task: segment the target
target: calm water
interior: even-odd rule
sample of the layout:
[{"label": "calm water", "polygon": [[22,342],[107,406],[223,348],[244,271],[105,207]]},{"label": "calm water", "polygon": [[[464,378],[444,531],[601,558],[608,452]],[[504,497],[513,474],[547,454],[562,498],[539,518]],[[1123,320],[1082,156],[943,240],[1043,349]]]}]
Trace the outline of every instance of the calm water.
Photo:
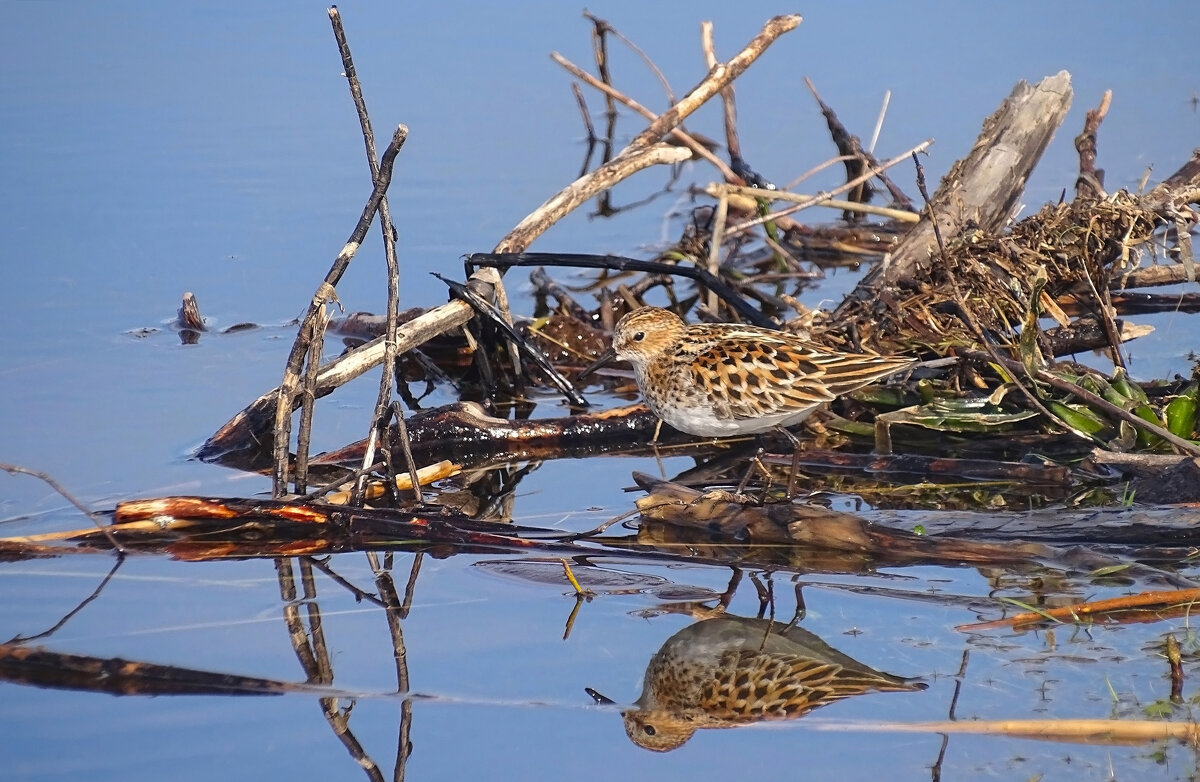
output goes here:
[{"label": "calm water", "polygon": [[[358,129],[323,4],[20,3],[5,5],[0,86],[0,236],[5,268],[0,459],[48,471],[97,508],[129,497],[174,494],[253,495],[267,483],[187,460],[188,452],[253,397],[277,383],[296,317],[347,237],[370,189]],[[560,588],[500,578],[460,557],[425,562],[405,631],[414,691],[435,697],[415,703],[408,778],[737,778],[756,768],[793,769],[827,779],[926,779],[941,738],[817,730],[835,721],[944,719],[962,654],[971,652],[959,717],[1129,716],[1167,692],[1160,670],[1147,668],[1148,651],[1174,623],[1071,634],[969,637],[951,628],[976,617],[972,609],[862,596],[833,586],[880,585],[984,599],[992,586],[976,572],[914,569],[868,577],[812,576],[805,627],[851,656],[893,673],[929,677],[925,693],[872,695],[838,704],[782,728],[703,732],[675,754],[651,756],[626,740],[617,712],[590,707],[586,685],[627,703],[637,696],[646,661],[687,619],[637,616],[658,602],[648,595],[603,596],[584,606],[568,641],[560,640],[572,604]],[[868,137],[885,89],[893,99],[877,152],[885,158],[934,136],[928,170],[936,178],[970,146],[981,121],[1021,78],[1036,80],[1065,68],[1073,73],[1076,104],[1026,194],[1030,210],[1073,185],[1076,160],[1070,140],[1106,87],[1116,92],[1099,144],[1109,186],[1135,185],[1149,165],[1164,176],[1186,159],[1200,134],[1191,51],[1175,23],[1193,9],[1183,2],[1147,8],[1017,3],[989,10],[924,3],[854,12],[833,3],[797,9],[806,18],[737,83],[743,149],[754,168],[783,183],[830,156],[833,148],[801,79],[808,75],[850,128]],[[579,172],[583,133],[567,77],[546,56],[552,49],[588,66],[589,30],[577,7],[558,3],[409,5],[340,3],[378,136],[404,121],[412,130],[391,193],[404,270],[402,306],[433,305],[446,297],[430,270],[461,277],[460,255],[491,248],[512,225]],[[0,685],[0,765],[5,779],[254,778],[362,778],[322,718],[315,698],[121,698]],[[100,597],[46,643],[57,651],[128,658],[291,680],[302,680],[284,628],[273,566],[266,561],[193,565],[143,556],[127,563]],[[351,720],[358,738],[390,777],[400,713],[387,628],[379,612],[326,580],[317,595],[340,689],[363,693]],[[944,759],[945,778],[1109,778],[1186,778],[1194,759],[1182,749],[1098,749],[955,736]],[[681,94],[702,76],[698,21],[714,19],[719,52],[731,55],[781,6],[693,1],[685,7],[597,1],[587,6],[648,50]],[[515,514],[531,523],[577,529],[629,508],[629,472],[654,466],[633,459],[580,462],[547,463],[522,483]],[[112,561],[88,556],[0,566],[0,638],[41,632],[90,592]],[[678,231],[664,201],[607,222],[573,214],[532,249],[637,254]],[[0,535],[85,525],[37,481],[3,478]],[[327,398],[318,411],[318,449],[361,438],[376,384],[372,378]],[[375,232],[338,291],[347,309],[381,311],[386,296]],[[262,328],[184,347],[168,328],[182,293],[191,290],[217,328],[252,320]],[[1189,326],[1162,316],[1158,338],[1133,348],[1147,375],[1183,369]],[[614,45],[614,79],[649,106],[662,107],[661,92],[635,59]],[[657,573],[681,584],[721,590],[729,574],[687,567]],[[656,190],[664,175],[652,172],[616,191],[618,204]],[[360,555],[333,561],[340,574],[370,589],[370,572]],[[805,303],[836,299],[853,279],[843,273]],[[719,115],[709,108],[689,125],[719,137]],[[753,615],[754,591],[744,584],[731,610]],[[522,310],[523,274],[509,277]],[[585,518],[567,516],[590,505],[607,509]],[[623,139],[643,127],[625,117]],[[411,556],[396,565],[402,582]]]}]

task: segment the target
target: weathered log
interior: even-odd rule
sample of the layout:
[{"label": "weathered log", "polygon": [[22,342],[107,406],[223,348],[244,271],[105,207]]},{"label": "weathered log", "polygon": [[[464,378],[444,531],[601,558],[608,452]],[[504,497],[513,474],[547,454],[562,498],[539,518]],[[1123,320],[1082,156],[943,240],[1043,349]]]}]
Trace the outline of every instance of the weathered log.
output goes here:
[{"label": "weathered log", "polygon": [[[1034,87],[1021,81],[996,112],[987,119],[970,153],[951,167],[932,199],[933,210],[943,237],[957,236],[968,225],[995,232],[1010,218],[1030,174],[1065,117],[1073,96],[1069,73],[1063,71],[1054,76],[1047,77]],[[855,290],[837,309],[832,319],[839,323],[859,303],[874,300],[879,289],[893,287],[915,278],[937,248],[932,219],[927,209],[922,219],[883,262],[861,280]]]}]

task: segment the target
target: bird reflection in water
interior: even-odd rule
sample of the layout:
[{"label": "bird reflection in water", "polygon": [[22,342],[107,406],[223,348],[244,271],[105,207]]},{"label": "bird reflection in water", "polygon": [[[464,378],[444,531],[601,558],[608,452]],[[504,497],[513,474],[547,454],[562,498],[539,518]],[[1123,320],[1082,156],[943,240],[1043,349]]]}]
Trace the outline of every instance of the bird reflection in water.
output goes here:
[{"label": "bird reflection in water", "polygon": [[[725,615],[697,622],[674,634],[651,659],[646,671],[641,696],[623,714],[626,731],[634,743],[649,750],[670,751],[686,743],[698,729],[735,727],[765,720],[796,719],[828,703],[865,693],[917,691],[926,689],[926,684],[873,669],[836,650],[809,631],[781,622]],[[600,703],[614,702],[589,688],[588,692]]]}]

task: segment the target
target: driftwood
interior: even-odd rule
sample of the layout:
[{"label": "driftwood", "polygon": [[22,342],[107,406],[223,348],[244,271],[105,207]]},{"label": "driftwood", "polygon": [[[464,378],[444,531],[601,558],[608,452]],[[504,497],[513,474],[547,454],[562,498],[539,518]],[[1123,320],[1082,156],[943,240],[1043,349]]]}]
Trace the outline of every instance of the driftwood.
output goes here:
[{"label": "driftwood", "polygon": [[[635,472],[634,478],[647,493],[636,502],[644,526],[635,541],[601,536],[607,525],[594,531],[564,535],[561,531],[476,520],[446,507],[428,507],[407,511],[337,506],[299,501],[193,497],[170,497],[122,502],[103,531],[86,529],[1,539],[7,557],[23,558],[67,551],[62,546],[109,547],[114,539],[124,550],[163,550],[188,560],[311,555],[394,546],[396,542],[479,551],[537,552],[577,557],[619,553],[622,557],[660,561],[697,561],[696,552],[680,554],[662,525],[751,552],[763,547],[795,552],[846,554],[876,564],[902,565],[934,562],[977,565],[1045,561],[1092,569],[1119,565],[1130,575],[1141,573],[1177,586],[1195,586],[1183,579],[1084,549],[1084,545],[1128,546],[1153,541],[1178,547],[1200,546],[1199,510],[1039,511],[1011,515],[873,511],[857,515],[810,504],[783,503],[764,506],[725,491],[702,492]],[[698,558],[711,564],[751,563],[716,553]],[[1077,543],[1077,548],[1062,549],[1037,540]]]},{"label": "driftwood", "polygon": [[1021,81],[996,112],[986,120],[979,137],[968,156],[957,161],[943,180],[921,222],[908,233],[897,248],[874,270],[863,278],[854,291],[833,314],[836,321],[849,314],[852,303],[868,300],[882,288],[889,288],[915,278],[937,248],[934,220],[943,236],[957,236],[969,224],[993,232],[999,230],[1011,216],[1028,178],[1067,113],[1073,97],[1069,74],[1064,71],[1033,86]]},{"label": "driftwood", "polygon": [[40,687],[107,693],[113,695],[279,695],[289,692],[315,691],[310,685],[172,666],[118,658],[101,658],[56,652],[9,643],[0,645],[0,680]]}]

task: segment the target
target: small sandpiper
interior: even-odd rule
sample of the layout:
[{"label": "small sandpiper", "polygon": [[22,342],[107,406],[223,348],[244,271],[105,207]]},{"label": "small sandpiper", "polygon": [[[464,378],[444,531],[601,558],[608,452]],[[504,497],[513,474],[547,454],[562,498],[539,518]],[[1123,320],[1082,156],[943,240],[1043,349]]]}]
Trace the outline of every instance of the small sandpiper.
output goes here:
[{"label": "small sandpiper", "polygon": [[776,428],[798,445],[786,428],[802,421],[823,403],[917,364],[912,357],[837,352],[810,343],[794,334],[741,324],[686,324],[670,310],[645,306],[624,316],[616,325],[610,350],[581,374],[581,378],[615,357],[630,362],[644,401],[659,419],[680,431],[703,437],[721,437],[762,433]]},{"label": "small sandpiper", "polygon": [[[686,743],[698,729],[730,728],[768,720],[796,719],[832,702],[872,692],[914,692],[926,689],[926,683],[876,670],[827,645],[821,638],[802,628],[765,619],[724,616],[696,622],[673,635],[652,658],[646,670],[642,694],[623,714],[627,735],[637,746],[656,751],[670,751]],[[612,704],[612,700],[593,690],[588,691],[598,703]]]}]

